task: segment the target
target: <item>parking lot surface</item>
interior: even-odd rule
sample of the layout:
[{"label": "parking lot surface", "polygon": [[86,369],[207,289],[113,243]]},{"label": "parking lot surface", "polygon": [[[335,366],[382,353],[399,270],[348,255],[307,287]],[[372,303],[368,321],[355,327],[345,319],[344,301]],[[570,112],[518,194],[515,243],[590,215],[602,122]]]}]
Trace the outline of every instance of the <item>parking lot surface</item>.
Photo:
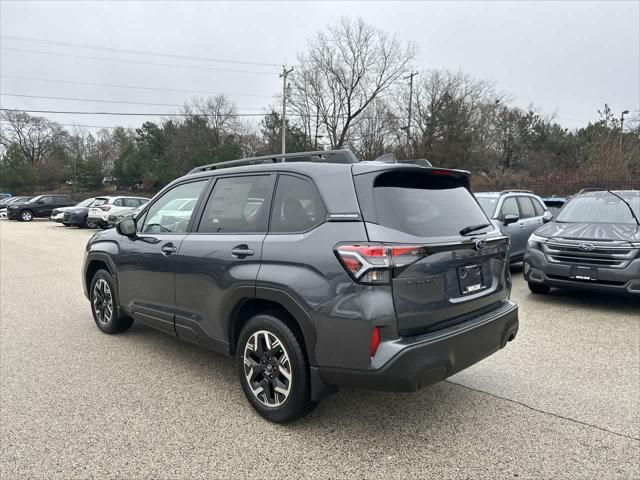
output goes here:
[{"label": "parking lot surface", "polygon": [[80,275],[83,250],[91,231],[66,228],[45,220],[28,223],[1,220],[0,225],[0,478],[248,478],[297,478],[310,476],[340,478],[640,478],[640,301],[633,299],[556,291],[547,296],[530,295],[519,271],[514,269],[513,297],[520,305],[520,331],[516,340],[498,353],[442,383],[413,394],[379,393],[346,388],[320,403],[311,415],[291,425],[281,426],[262,421],[245,401],[231,360],[136,324],[126,333],[109,337],[94,326],[88,302],[83,295]]}]

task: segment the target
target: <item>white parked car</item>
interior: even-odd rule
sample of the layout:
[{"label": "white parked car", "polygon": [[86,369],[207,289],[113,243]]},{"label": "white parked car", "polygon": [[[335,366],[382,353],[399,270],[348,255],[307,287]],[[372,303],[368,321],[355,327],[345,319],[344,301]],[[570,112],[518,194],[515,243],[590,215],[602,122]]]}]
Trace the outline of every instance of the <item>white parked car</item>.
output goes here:
[{"label": "white parked car", "polygon": [[73,208],[82,207],[88,207],[94,202],[95,198],[91,197],[93,198],[88,198],[78,203],[77,205],[69,207],[64,207],[56,208],[52,211],[50,219],[57,222],[62,223],[65,211]]},{"label": "white parked car", "polygon": [[98,206],[93,206],[89,208],[88,219],[91,222],[102,228],[107,228],[109,225],[108,219],[110,215],[114,214],[144,205],[151,199],[142,197],[114,196],[112,197],[97,197],[95,201],[102,200],[106,200]]}]

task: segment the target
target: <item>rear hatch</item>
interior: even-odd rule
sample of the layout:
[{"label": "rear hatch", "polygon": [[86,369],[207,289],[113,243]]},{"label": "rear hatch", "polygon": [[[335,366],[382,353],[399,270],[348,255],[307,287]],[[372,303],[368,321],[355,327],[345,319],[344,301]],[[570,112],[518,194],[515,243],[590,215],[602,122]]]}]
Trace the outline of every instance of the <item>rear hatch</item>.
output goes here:
[{"label": "rear hatch", "polygon": [[[388,280],[391,285],[400,335],[415,335],[445,328],[496,308],[509,295],[510,283],[508,264],[508,239],[495,229],[471,193],[468,172],[395,165],[391,167],[376,167],[361,165],[353,166],[354,180],[370,245],[383,245],[391,273]],[[365,263],[377,264],[377,259],[364,257]]]}]

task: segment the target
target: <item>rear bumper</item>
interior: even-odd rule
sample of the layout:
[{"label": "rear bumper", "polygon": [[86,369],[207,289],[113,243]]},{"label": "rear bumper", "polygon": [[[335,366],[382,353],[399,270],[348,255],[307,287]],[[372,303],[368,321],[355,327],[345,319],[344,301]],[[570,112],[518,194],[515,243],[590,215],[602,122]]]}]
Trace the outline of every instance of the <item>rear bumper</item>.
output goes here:
[{"label": "rear bumper", "polygon": [[348,386],[388,391],[409,392],[434,384],[480,361],[503,347],[516,336],[518,329],[518,309],[514,302],[505,301],[503,305],[493,311],[472,320],[445,330],[415,337],[403,337],[396,342],[399,347],[398,352],[380,368],[373,370],[358,370],[335,368],[313,367],[312,378],[319,377],[325,384],[335,386]]},{"label": "rear bumper", "polygon": [[633,259],[626,268],[610,268],[598,267],[598,281],[577,280],[570,278],[571,265],[549,262],[544,253],[536,249],[528,249],[525,255],[523,268],[525,280],[532,283],[542,284],[552,287],[574,289],[634,296],[640,296],[640,258]]},{"label": "rear bumper", "polygon": [[96,217],[88,216],[88,221],[100,227],[105,227],[109,226],[108,221],[105,219],[100,217]]}]

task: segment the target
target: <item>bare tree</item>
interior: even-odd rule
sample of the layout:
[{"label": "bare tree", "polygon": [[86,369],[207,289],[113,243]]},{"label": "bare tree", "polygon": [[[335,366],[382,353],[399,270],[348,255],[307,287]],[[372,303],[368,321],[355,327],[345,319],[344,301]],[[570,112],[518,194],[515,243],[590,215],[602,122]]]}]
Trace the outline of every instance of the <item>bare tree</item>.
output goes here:
[{"label": "bare tree", "polygon": [[61,131],[60,127],[54,123],[42,117],[34,117],[22,112],[2,111],[0,114],[0,121],[5,122],[6,126],[2,130],[2,135],[0,135],[0,143],[5,148],[9,148],[9,146],[17,147],[27,161],[31,164],[33,168],[37,168],[41,166],[54,146],[57,139]]},{"label": "bare tree", "polygon": [[411,43],[404,46],[396,37],[365,23],[362,19],[352,20],[343,17],[337,24],[317,33],[308,43],[307,51],[299,55],[299,65],[292,76],[291,102],[293,111],[302,117],[305,130],[311,135],[321,128],[327,136],[332,148],[342,148],[347,140],[351,128],[356,120],[376,98],[408,71],[415,54],[415,48]]}]

